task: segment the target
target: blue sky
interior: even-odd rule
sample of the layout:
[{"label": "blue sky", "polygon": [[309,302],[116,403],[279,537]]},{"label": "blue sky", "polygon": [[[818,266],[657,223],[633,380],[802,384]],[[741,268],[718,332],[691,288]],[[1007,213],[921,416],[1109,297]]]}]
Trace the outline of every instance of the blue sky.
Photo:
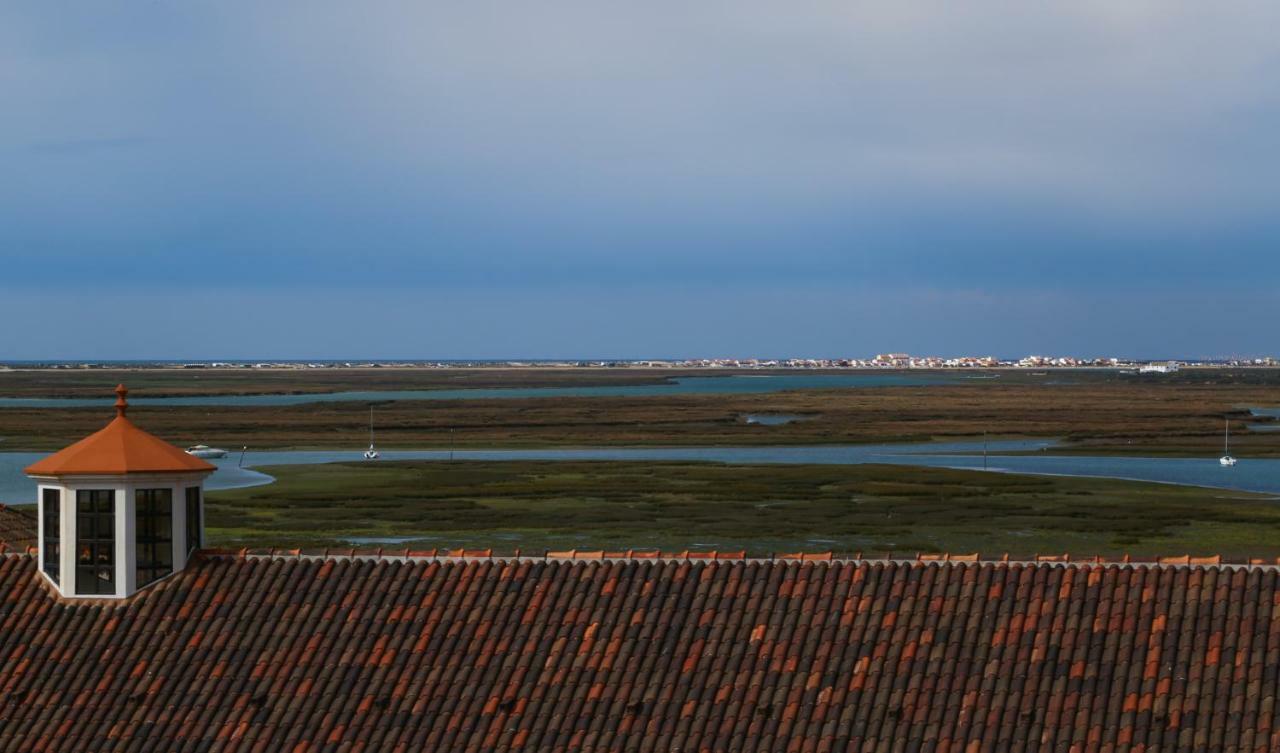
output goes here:
[{"label": "blue sky", "polygon": [[1280,160],[1279,5],[1162,2],[982,3],[717,2],[681,3],[167,2],[70,3],[54,1],[0,6],[0,358],[263,357],[597,357],[723,355],[860,355],[889,350],[1016,355],[1032,352],[1190,357],[1280,353],[1273,324],[1280,319],[1280,194],[1274,188]]}]

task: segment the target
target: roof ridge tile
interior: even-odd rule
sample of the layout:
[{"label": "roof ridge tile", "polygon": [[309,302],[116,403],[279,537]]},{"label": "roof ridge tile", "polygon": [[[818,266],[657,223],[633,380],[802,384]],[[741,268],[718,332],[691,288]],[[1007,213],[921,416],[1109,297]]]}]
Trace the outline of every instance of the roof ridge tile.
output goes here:
[{"label": "roof ridge tile", "polygon": [[[1088,571],[1093,568],[1177,568],[1239,570],[1280,570],[1280,557],[1273,561],[1259,558],[1232,560],[1219,556],[1164,556],[1138,560],[1126,555],[1118,559],[1106,559],[1099,556],[1079,557],[1068,554],[1036,555],[1029,559],[1012,559],[1007,553],[997,558],[984,558],[979,554],[921,553],[910,559],[869,556],[861,552],[839,555],[832,552],[809,553],[801,552],[750,557],[744,550],[733,552],[693,552],[578,550],[545,551],[541,554],[517,552],[505,554],[489,550],[398,550],[389,552],[382,549],[313,550],[264,548],[252,549],[204,548],[196,554],[209,558],[334,560],[359,560],[401,562],[432,560],[443,561],[489,561],[502,562],[521,561],[694,562],[717,563],[748,562],[837,563],[890,563],[921,567],[981,565],[995,565],[1016,568],[1028,566],[1066,567]],[[3,552],[4,542],[0,542],[0,555],[25,556],[12,552]]]}]

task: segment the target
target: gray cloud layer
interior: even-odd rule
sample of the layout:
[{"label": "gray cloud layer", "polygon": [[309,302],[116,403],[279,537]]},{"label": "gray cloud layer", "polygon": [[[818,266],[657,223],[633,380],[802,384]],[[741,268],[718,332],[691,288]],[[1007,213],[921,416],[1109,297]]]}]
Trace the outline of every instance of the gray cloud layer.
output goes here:
[{"label": "gray cloud layer", "polygon": [[1280,53],[1280,6],[1271,3],[1111,2],[850,3],[846,2],[550,3],[220,2],[5,5],[0,11],[0,165],[0,253],[10,258],[9,283],[37,280],[54,264],[64,280],[90,283],[128,273],[130,280],[283,288],[352,282],[368,288],[503,287],[529,292],[551,284],[850,285],[1008,293],[1134,288],[1183,297],[1203,286],[1256,289],[1279,272],[1274,181],[1280,97],[1273,75]]}]

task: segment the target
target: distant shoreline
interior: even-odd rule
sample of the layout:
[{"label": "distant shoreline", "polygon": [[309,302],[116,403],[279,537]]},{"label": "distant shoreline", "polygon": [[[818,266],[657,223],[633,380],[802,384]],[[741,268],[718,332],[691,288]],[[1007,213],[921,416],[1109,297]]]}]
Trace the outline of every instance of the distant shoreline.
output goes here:
[{"label": "distant shoreline", "polygon": [[[843,365],[835,361],[816,363],[710,363],[625,361],[589,362],[554,361],[380,361],[372,362],[316,361],[227,362],[219,361],[0,361],[0,372],[61,371],[319,371],[364,371],[389,369],[410,371],[479,370],[545,371],[549,370],[604,371],[632,370],[650,372],[679,371],[718,372],[777,372],[816,371],[885,373],[938,371],[947,373],[992,371],[1025,373],[1041,370],[1064,371],[1124,371],[1167,361],[1127,361],[1116,364],[1022,365],[1011,363],[988,365],[931,365],[927,366],[854,364]],[[1265,363],[1191,361],[1177,361],[1179,369],[1242,369],[1257,370],[1280,369],[1280,361]]]}]

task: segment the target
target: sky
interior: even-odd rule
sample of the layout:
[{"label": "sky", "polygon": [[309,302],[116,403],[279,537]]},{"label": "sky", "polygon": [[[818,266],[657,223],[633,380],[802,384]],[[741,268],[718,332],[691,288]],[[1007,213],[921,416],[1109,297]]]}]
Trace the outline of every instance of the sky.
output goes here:
[{"label": "sky", "polygon": [[595,358],[725,356],[861,356],[890,351],[953,355],[1046,353],[1161,358],[1280,354],[1275,323],[1280,320],[1280,85],[1280,4],[1261,2],[757,2],[536,2],[129,0],[107,3],[21,0],[0,5],[0,359],[154,358]]}]

